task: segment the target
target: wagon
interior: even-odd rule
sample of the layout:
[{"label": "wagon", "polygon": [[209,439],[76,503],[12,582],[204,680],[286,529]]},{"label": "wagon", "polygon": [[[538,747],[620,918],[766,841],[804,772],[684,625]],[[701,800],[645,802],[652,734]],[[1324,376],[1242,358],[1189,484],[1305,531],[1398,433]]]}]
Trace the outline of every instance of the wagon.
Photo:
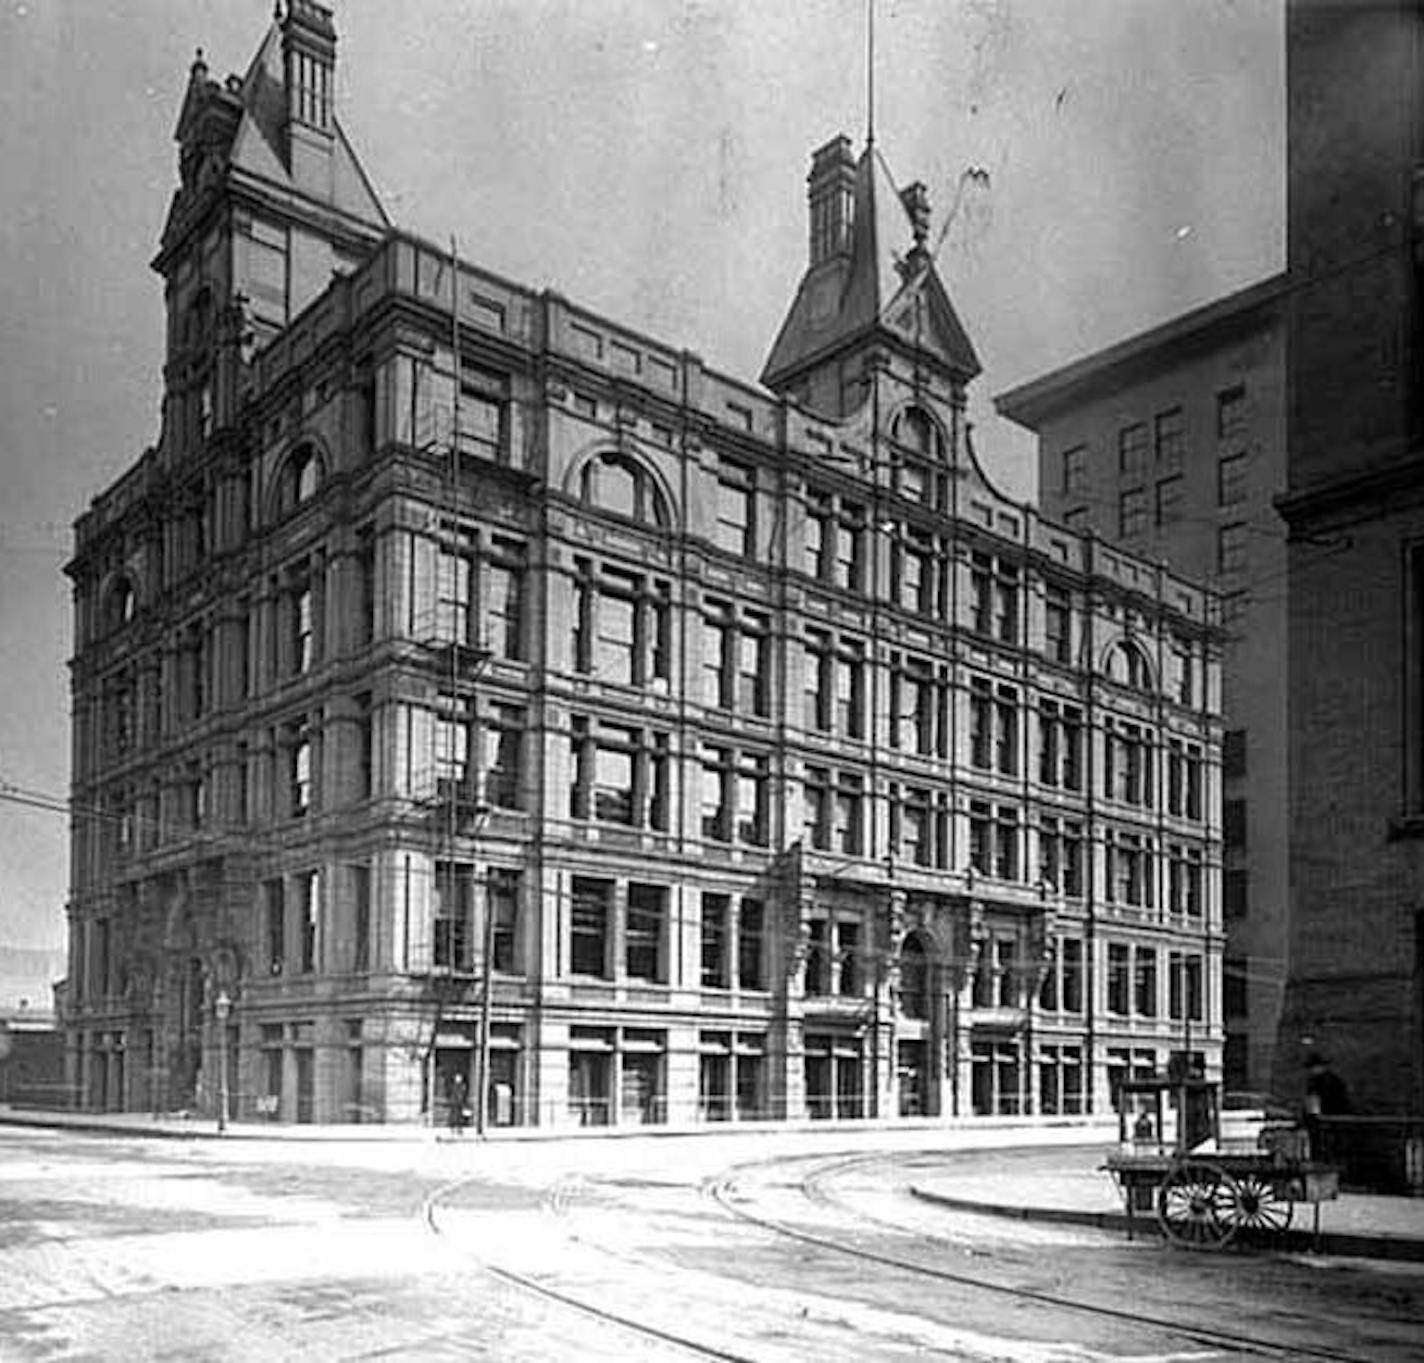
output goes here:
[{"label": "wagon", "polygon": [[1131,1235],[1136,1218],[1152,1216],[1171,1242],[1198,1248],[1220,1248],[1236,1237],[1263,1243],[1283,1234],[1290,1227],[1297,1202],[1313,1206],[1315,1234],[1319,1234],[1319,1204],[1339,1195],[1339,1169],[1311,1160],[1308,1133],[1294,1125],[1250,1121],[1224,1130],[1216,1084],[1200,1078],[1153,1078],[1124,1081],[1119,1096],[1119,1150],[1104,1163],[1122,1191]]}]

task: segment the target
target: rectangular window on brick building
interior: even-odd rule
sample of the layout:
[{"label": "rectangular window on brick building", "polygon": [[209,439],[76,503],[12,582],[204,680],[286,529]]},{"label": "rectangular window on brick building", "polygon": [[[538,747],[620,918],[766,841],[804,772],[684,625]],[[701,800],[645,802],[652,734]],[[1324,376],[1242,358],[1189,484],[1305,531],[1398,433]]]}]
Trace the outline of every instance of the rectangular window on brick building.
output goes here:
[{"label": "rectangular window on brick building", "polygon": [[1154,440],[1156,464],[1159,474],[1177,474],[1183,469],[1186,443],[1186,430],[1184,414],[1182,407],[1173,407],[1156,415],[1154,419]]},{"label": "rectangular window on brick building", "polygon": [[1225,779],[1245,777],[1247,771],[1247,730],[1240,728],[1226,730],[1223,736],[1221,755],[1222,774]]},{"label": "rectangular window on brick building", "polygon": [[1245,1019],[1248,1015],[1248,976],[1245,958],[1228,956],[1223,962],[1222,993],[1224,1017],[1228,1020]]},{"label": "rectangular window on brick building", "polygon": [[1243,453],[1234,453],[1220,458],[1218,462],[1218,505],[1224,507],[1240,504],[1246,500],[1248,463],[1247,455]]},{"label": "rectangular window on brick building", "polygon": [[1237,575],[1246,571],[1248,564],[1248,552],[1247,543],[1248,527],[1243,523],[1233,523],[1218,527],[1217,570],[1221,576]]},{"label": "rectangular window on brick building", "polygon": [[1062,457],[1061,493],[1066,498],[1078,498],[1087,492],[1088,473],[1088,449],[1084,444],[1064,450]]},{"label": "rectangular window on brick building", "polygon": [[1121,493],[1119,499],[1118,531],[1121,537],[1125,538],[1141,535],[1147,528],[1147,507],[1146,492],[1140,488],[1126,490]]},{"label": "rectangular window on brick building", "polygon": [[1246,800],[1225,800],[1222,805],[1222,832],[1224,846],[1228,848],[1245,848],[1247,844],[1247,805]]},{"label": "rectangular window on brick building", "polygon": [[1148,449],[1148,431],[1145,424],[1135,423],[1121,429],[1119,433],[1119,475],[1126,485],[1140,484],[1145,475]]}]

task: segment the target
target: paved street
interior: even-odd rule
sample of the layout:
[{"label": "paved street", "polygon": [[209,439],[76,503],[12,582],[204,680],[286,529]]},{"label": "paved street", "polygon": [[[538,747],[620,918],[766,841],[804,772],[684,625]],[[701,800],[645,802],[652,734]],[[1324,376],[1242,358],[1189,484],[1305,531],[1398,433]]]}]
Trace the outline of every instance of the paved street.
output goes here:
[{"label": "paved street", "polygon": [[1424,1271],[1417,1266],[1263,1255],[1190,1255],[1096,1230],[1028,1225],[949,1212],[908,1198],[907,1184],[1000,1179],[1016,1164],[1030,1177],[1094,1152],[965,1150],[969,1133],[830,1133],[503,1144],[436,1142],[161,1141],[0,1127],[0,1356],[6,1359],[153,1358],[398,1358],[597,1359],[718,1357],[762,1360],[938,1357],[1046,1361],[1101,1358],[1206,1360],[1239,1356],[1249,1342],[1259,1357],[1413,1358],[1424,1319]]}]

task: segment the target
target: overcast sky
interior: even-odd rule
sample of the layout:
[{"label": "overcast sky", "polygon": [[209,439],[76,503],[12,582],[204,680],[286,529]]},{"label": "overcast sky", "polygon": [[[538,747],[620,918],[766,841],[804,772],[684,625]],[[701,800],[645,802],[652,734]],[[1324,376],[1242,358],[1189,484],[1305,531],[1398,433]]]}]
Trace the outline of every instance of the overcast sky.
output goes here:
[{"label": "overcast sky", "polygon": [[[454,232],[467,258],[699,353],[715,368],[754,380],[806,264],[805,176],[811,150],[841,130],[864,142],[865,0],[338,0],[338,115],[395,223],[445,243]],[[938,235],[966,167],[987,169],[990,186],[965,198],[943,241],[940,269],[985,367],[971,401],[981,457],[1010,493],[1033,495],[1032,441],[990,416],[991,395],[1282,268],[1284,232],[1283,0],[878,0],[876,137],[898,182],[929,185]],[[69,593],[62,572],[75,516],[156,437],[162,342],[161,282],[148,268],[177,175],[173,131],[195,47],[203,47],[214,77],[244,70],[270,22],[271,0],[0,0],[0,470],[0,783],[63,798],[68,788]],[[60,946],[68,878],[65,817],[0,800],[0,944]]]}]

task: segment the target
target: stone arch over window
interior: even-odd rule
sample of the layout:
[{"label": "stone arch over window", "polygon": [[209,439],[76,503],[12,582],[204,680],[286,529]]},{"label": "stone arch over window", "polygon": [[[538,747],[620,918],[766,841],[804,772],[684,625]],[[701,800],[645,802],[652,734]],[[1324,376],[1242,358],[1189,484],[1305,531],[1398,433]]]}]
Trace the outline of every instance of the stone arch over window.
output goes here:
[{"label": "stone arch over window", "polygon": [[609,451],[594,455],[583,464],[578,477],[578,497],[586,506],[633,520],[655,529],[668,529],[671,522],[670,503],[655,474],[641,462],[621,452]]},{"label": "stone arch over window", "polygon": [[290,512],[312,500],[318,492],[325,477],[325,463],[322,453],[313,441],[305,440],[296,446],[283,462],[277,475],[275,493],[275,515],[280,516]]},{"label": "stone arch over window", "polygon": [[934,958],[934,942],[925,932],[916,930],[906,935],[901,947],[899,965],[899,985],[900,1010],[906,1018],[926,1020],[930,1017],[932,967],[931,963]]},{"label": "stone arch over window", "polygon": [[107,632],[119,629],[131,621],[137,608],[137,592],[132,579],[126,574],[119,574],[109,584],[104,594],[101,611],[102,628]]},{"label": "stone arch over window", "polygon": [[926,459],[937,461],[942,461],[945,445],[944,436],[939,424],[927,409],[917,404],[911,404],[902,409],[894,418],[891,429],[893,440],[907,451]]},{"label": "stone arch over window", "polygon": [[1135,690],[1148,691],[1155,689],[1154,677],[1149,659],[1140,646],[1130,639],[1121,639],[1110,646],[1105,661],[1104,672],[1110,680]]}]

